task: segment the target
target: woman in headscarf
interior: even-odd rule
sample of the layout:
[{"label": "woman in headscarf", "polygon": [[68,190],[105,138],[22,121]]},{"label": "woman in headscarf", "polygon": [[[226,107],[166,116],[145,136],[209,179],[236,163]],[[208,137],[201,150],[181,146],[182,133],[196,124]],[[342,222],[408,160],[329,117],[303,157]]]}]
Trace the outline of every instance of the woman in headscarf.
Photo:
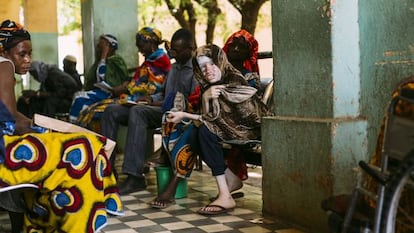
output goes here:
[{"label": "woman in headscarf", "polygon": [[[17,110],[14,88],[16,81],[13,73],[24,74],[28,72],[31,64],[31,54],[32,50],[30,34],[19,24],[9,20],[5,20],[0,26],[0,119],[1,123],[0,156],[0,163],[4,163],[5,153],[5,146],[3,136],[5,134],[21,134],[33,132],[30,130],[31,120]],[[20,199],[14,197],[9,193],[0,194],[2,200],[0,203],[0,207],[9,210],[13,232],[19,232],[22,225],[23,217],[17,205]]]},{"label": "woman in headscarf", "polygon": [[104,150],[106,139],[95,134],[83,133],[35,133],[34,129],[40,128],[31,126],[32,121],[17,111],[14,90],[15,81],[13,73],[26,74],[30,68],[32,47],[29,33],[21,25],[7,19],[0,26],[0,131],[2,135],[0,142],[0,201],[0,207],[11,211],[12,232],[97,232],[107,224],[107,213],[122,215],[122,205],[110,164]]},{"label": "woman in headscarf", "polygon": [[30,35],[21,25],[6,19],[2,24],[0,30],[0,84],[1,88],[0,95],[0,99],[14,117],[16,122],[16,133],[22,134],[30,131],[29,127],[32,121],[17,111],[14,89],[15,83],[14,73],[21,74],[25,74],[29,71],[31,64],[31,55],[32,49],[31,44]]},{"label": "woman in headscarf", "polygon": [[[250,85],[258,90],[259,95],[261,95],[261,85],[258,61],[258,43],[252,34],[245,30],[242,29],[232,33],[223,46],[223,50],[226,54],[230,63],[238,70],[242,73],[245,79]],[[232,182],[230,183],[231,191],[239,190],[243,185],[242,180],[246,180],[248,178],[247,167],[244,157],[243,150],[234,146],[225,152],[226,161],[228,166],[240,179],[232,179]]]},{"label": "woman in headscarf", "polygon": [[258,43],[252,34],[242,28],[241,30],[234,32],[226,41],[223,47],[223,50],[226,54],[230,63],[237,69],[240,71],[251,86],[256,88],[260,91],[260,76],[258,62]]},{"label": "woman in headscarf", "polygon": [[110,34],[102,34],[99,38],[96,50],[96,58],[95,62],[88,71],[85,76],[84,91],[76,93],[69,113],[69,118],[71,122],[75,122],[79,116],[80,112],[84,109],[93,104],[108,98],[115,97],[116,94],[113,89],[129,81],[127,66],[124,60],[116,51],[118,48],[118,42],[116,37]]},{"label": "woman in headscarf", "polygon": [[[114,96],[120,96],[120,98],[107,99],[92,105],[81,112],[77,122],[80,126],[88,127],[92,120],[100,119],[101,116],[105,108],[110,104],[116,103],[123,104],[138,102],[150,102],[152,95],[158,95],[162,89],[166,76],[171,67],[171,63],[169,58],[165,51],[159,47],[164,41],[167,45],[169,43],[162,39],[162,35],[160,31],[154,28],[145,27],[136,32],[136,45],[140,53],[144,56],[145,60],[136,70],[134,77],[129,82],[125,82],[121,85],[114,88]],[[100,131],[96,127],[94,131]]]},{"label": "woman in headscarf", "polygon": [[225,176],[226,167],[221,142],[226,141],[241,140],[243,141],[260,138],[260,133],[261,117],[269,113],[268,109],[261,101],[257,94],[257,90],[249,86],[242,74],[229,63],[223,50],[215,45],[207,45],[198,48],[193,59],[194,74],[201,88],[201,104],[202,114],[196,114],[180,111],[170,111],[166,118],[168,122],[180,123],[183,120],[190,120],[201,123],[197,132],[196,139],[197,143],[192,144],[192,149],[202,155],[203,159],[212,170],[212,174],[215,178],[218,186],[218,193],[217,198],[208,205],[200,209],[198,213],[206,215],[213,215],[227,212],[231,210],[235,207],[235,202],[230,193]]}]

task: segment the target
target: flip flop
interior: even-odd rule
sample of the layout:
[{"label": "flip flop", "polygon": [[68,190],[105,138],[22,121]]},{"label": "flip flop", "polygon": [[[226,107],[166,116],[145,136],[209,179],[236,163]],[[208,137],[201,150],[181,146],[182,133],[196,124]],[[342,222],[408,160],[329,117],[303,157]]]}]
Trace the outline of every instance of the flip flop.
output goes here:
[{"label": "flip flop", "polygon": [[[234,192],[236,193],[232,193],[231,195],[233,199],[238,199],[244,197],[244,193],[242,192]],[[216,197],[213,197],[209,199],[211,202],[212,202],[217,199],[217,195]]]},{"label": "flip flop", "polygon": [[155,198],[151,203],[152,208],[159,209],[164,209],[170,206],[171,205],[175,204],[175,200],[174,199],[164,200],[160,200],[162,199]]},{"label": "flip flop", "polygon": [[[234,208],[226,208],[222,206],[218,205],[213,205],[209,204],[202,208],[197,211],[197,213],[204,215],[216,215],[220,214],[227,213],[234,210]],[[217,208],[220,210],[214,211],[209,211],[205,209],[209,207]]]}]

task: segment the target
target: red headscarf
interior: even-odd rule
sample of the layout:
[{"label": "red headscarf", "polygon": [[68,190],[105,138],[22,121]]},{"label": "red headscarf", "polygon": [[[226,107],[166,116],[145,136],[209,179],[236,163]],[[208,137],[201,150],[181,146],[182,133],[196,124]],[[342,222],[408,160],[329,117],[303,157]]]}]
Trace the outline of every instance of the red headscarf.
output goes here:
[{"label": "red headscarf", "polygon": [[249,59],[244,61],[243,67],[247,70],[251,72],[257,72],[258,75],[259,73],[259,69],[257,60],[258,58],[258,43],[254,36],[247,31],[243,29],[241,29],[230,36],[225,43],[225,44],[222,49],[223,49],[226,54],[228,53],[229,46],[233,41],[235,38],[239,38],[243,37],[248,44],[249,46],[251,55]]}]

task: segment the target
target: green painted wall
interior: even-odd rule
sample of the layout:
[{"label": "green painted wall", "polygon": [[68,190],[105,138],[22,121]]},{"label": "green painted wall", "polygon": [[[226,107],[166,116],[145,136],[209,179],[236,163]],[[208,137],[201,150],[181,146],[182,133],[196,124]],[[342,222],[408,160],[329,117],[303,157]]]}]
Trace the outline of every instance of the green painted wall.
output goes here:
[{"label": "green painted wall", "polygon": [[138,30],[137,9],[137,0],[86,0],[81,2],[82,23],[84,55],[85,71],[94,63],[95,43],[101,34],[110,33],[117,37],[119,44],[118,52],[125,60],[129,68],[130,67],[136,67],[138,63],[138,56],[137,49],[135,45],[135,34]]},{"label": "green painted wall", "polygon": [[[275,92],[275,100],[280,103],[289,103],[289,108],[276,108],[277,113],[281,115],[310,116],[323,116],[327,117],[332,115],[332,109],[324,106],[331,106],[332,102],[331,73],[332,71],[330,63],[331,52],[329,24],[329,17],[321,17],[323,10],[316,10],[322,6],[318,1],[296,1],[282,0],[282,1],[272,1],[273,11],[273,30],[274,36],[275,72],[275,80],[276,90],[282,90]],[[307,11],[307,9],[315,9],[314,15]],[[318,105],[313,104],[315,101]]]},{"label": "green painted wall", "polygon": [[58,34],[56,33],[31,33],[32,45],[33,52],[32,55],[32,59],[35,60],[39,60],[44,62],[48,64],[59,64],[58,57]]},{"label": "green painted wall", "polygon": [[363,91],[361,97],[361,109],[362,115],[366,116],[368,120],[369,151],[371,155],[375,147],[375,141],[383,114],[387,106],[392,91],[399,81],[414,74],[414,67],[413,63],[414,53],[414,28],[411,23],[414,21],[413,0],[407,0],[392,1],[382,0],[365,0],[359,2],[360,11],[359,14],[361,54],[361,83]]},{"label": "green painted wall", "polygon": [[[59,64],[58,57],[58,33],[42,33],[36,32],[38,33],[31,33],[32,47],[32,61],[41,61],[48,64]],[[27,86],[23,86],[23,89],[28,89],[39,90],[40,84],[35,79],[31,78],[30,79]],[[20,95],[21,90],[16,90],[16,94]]]},{"label": "green painted wall", "polygon": [[351,191],[355,181],[355,169],[359,160],[369,160],[376,143],[378,128],[393,87],[402,79],[414,73],[412,62],[414,30],[408,23],[414,20],[413,3],[408,0],[397,1],[319,0],[300,0],[296,1],[282,0],[273,0],[272,4],[273,30],[274,76],[275,81],[274,100],[275,117],[265,118],[262,126],[263,154],[263,214],[278,217],[302,226],[309,232],[328,232],[326,214],[320,209],[320,202],[328,196]]}]

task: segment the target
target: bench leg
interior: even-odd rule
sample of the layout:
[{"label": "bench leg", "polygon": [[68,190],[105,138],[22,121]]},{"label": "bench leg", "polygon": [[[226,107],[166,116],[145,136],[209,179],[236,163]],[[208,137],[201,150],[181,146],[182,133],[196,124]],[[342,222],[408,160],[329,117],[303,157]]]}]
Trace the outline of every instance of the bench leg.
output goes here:
[{"label": "bench leg", "polygon": [[200,155],[197,155],[196,157],[195,168],[194,170],[198,171],[202,171],[203,170],[202,167],[202,160]]},{"label": "bench leg", "polygon": [[24,217],[23,213],[20,213],[8,211],[11,223],[11,227],[12,233],[18,233],[22,232],[22,228],[24,221]]}]

